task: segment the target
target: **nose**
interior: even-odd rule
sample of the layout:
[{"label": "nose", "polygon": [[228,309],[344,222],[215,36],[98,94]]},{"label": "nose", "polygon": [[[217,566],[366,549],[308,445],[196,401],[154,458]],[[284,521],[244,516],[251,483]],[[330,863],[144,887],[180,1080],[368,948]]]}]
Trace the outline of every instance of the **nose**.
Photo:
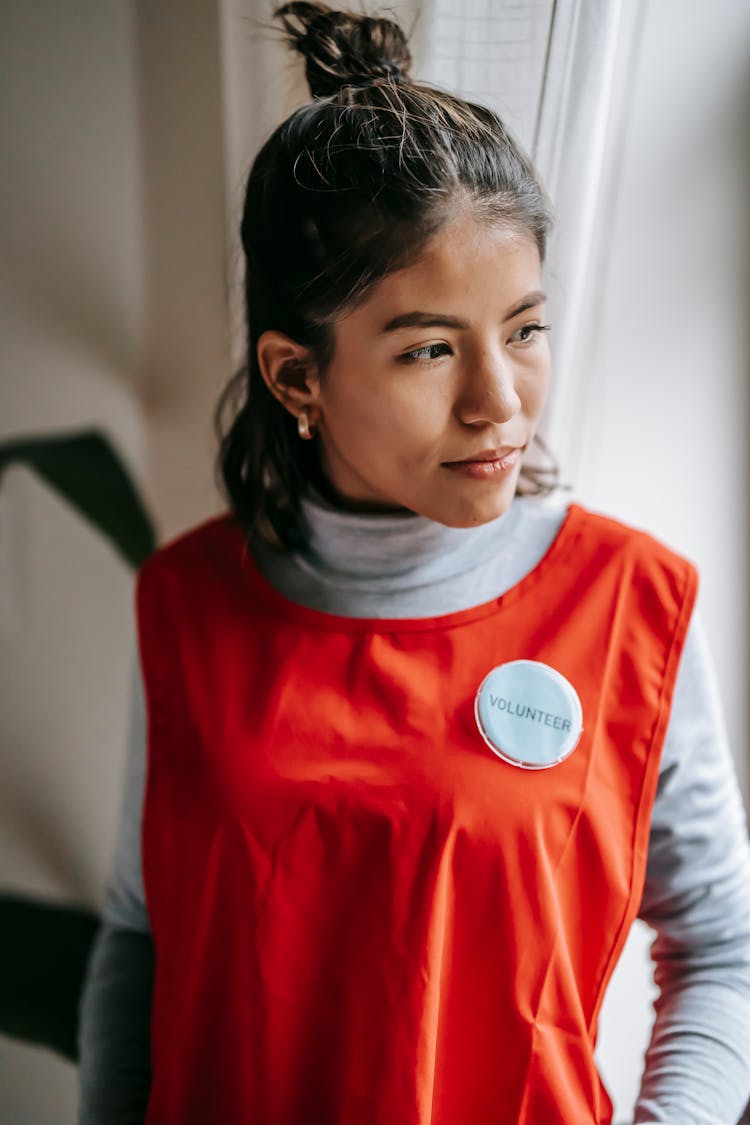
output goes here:
[{"label": "nose", "polygon": [[489,421],[494,423],[507,422],[522,409],[522,401],[516,388],[513,366],[509,358],[496,349],[484,348],[476,352],[469,361],[461,389],[456,411],[463,422]]}]

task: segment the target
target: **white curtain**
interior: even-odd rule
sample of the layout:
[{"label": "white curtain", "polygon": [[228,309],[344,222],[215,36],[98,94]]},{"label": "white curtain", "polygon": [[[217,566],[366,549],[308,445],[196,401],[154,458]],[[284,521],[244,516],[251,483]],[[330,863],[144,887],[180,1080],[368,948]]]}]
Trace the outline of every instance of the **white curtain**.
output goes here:
[{"label": "white curtain", "polygon": [[628,93],[635,68],[645,7],[645,0],[558,0],[552,6],[549,36],[531,151],[549,189],[559,219],[550,246],[548,275],[554,342],[555,373],[543,428],[570,481],[577,483],[581,463],[581,427],[592,421],[591,411],[597,324],[601,318],[609,253],[609,235],[616,204],[618,179],[630,104]]}]

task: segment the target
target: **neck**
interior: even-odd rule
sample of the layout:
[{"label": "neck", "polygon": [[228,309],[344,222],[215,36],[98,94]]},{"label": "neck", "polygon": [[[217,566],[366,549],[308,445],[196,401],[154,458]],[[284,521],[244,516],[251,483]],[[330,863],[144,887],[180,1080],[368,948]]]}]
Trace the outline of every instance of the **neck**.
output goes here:
[{"label": "neck", "polygon": [[317,499],[323,501],[337,510],[357,514],[376,514],[410,516],[415,515],[413,511],[401,505],[390,505],[377,501],[348,498],[337,490],[326,473],[322,469],[319,456],[315,455],[310,461],[308,477],[308,486],[316,495]]}]

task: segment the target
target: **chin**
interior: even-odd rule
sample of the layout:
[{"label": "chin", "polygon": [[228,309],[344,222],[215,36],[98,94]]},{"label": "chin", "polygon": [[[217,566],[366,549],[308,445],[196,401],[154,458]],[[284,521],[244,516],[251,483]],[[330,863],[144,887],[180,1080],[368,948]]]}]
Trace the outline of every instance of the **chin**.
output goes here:
[{"label": "chin", "polygon": [[487,496],[474,503],[463,501],[453,505],[450,512],[445,511],[432,517],[447,526],[462,528],[467,528],[479,526],[497,519],[508,511],[515,495],[515,481],[513,487],[509,489],[504,488],[493,496]]}]

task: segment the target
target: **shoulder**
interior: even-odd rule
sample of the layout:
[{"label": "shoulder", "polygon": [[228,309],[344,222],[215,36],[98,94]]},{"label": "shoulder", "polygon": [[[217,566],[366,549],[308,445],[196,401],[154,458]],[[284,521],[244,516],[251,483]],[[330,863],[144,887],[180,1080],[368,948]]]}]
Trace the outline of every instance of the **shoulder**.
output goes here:
[{"label": "shoulder", "polygon": [[244,542],[244,532],[235,514],[229,510],[224,510],[174,535],[158,546],[140,565],[136,573],[136,586],[140,597],[142,589],[158,587],[207,576],[228,553],[237,554]]},{"label": "shoulder", "polygon": [[604,564],[621,567],[625,576],[637,580],[650,575],[653,580],[667,583],[675,589],[694,596],[699,576],[695,563],[672,545],[652,531],[607,512],[603,512],[565,496],[554,496],[549,498],[519,497],[516,502],[520,508],[516,531],[521,540],[557,545],[557,556],[565,555],[570,564],[584,571],[590,567],[592,573]]},{"label": "shoulder", "polygon": [[571,506],[579,531],[579,535],[594,547],[598,547],[637,559],[650,560],[683,572],[695,571],[695,564],[677,548],[655,533],[637,524],[631,523],[612,514],[600,511],[575,501]]},{"label": "shoulder", "polygon": [[141,564],[140,570],[155,570],[182,566],[194,557],[209,553],[232,536],[236,536],[240,526],[236,516],[230,510],[225,510],[193,525],[165,540]]}]

